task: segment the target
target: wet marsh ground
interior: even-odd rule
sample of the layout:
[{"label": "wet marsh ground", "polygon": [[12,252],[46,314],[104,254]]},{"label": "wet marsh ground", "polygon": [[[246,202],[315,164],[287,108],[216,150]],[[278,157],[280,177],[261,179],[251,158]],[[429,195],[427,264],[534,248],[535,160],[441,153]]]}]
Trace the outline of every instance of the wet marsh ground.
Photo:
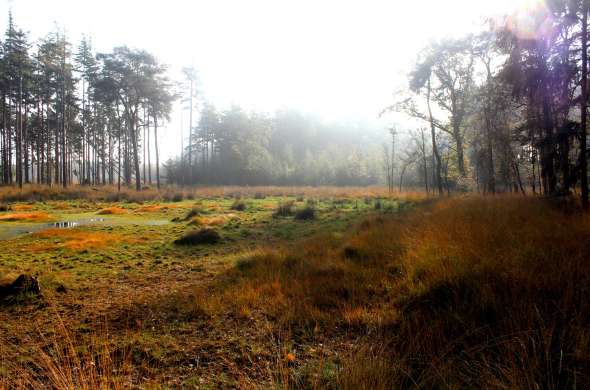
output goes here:
[{"label": "wet marsh ground", "polygon": [[[108,222],[63,229],[47,229],[1,241],[0,271],[5,282],[25,272],[38,277],[44,297],[24,296],[0,307],[0,388],[102,389],[107,388],[265,389],[520,388],[588,388],[590,384],[590,261],[590,219],[571,198],[549,199],[532,196],[497,195],[493,197],[461,195],[436,199],[402,193],[387,199],[376,190],[308,189],[285,193],[280,188],[244,189],[240,194],[208,189],[163,197],[155,193],[141,193],[142,200],[106,201],[112,196],[90,192],[84,201],[68,199],[72,194],[55,193],[44,203],[26,203],[27,195],[11,193],[10,206],[0,213],[0,225],[15,226],[21,223],[47,223],[94,214]],[[207,237],[205,243],[190,246],[172,243],[181,237],[186,245]],[[185,235],[197,228],[209,234]],[[149,221],[168,221],[156,226]]]},{"label": "wet marsh ground", "polygon": [[[25,386],[50,378],[33,378],[26,367],[38,366],[40,356],[59,340],[71,339],[77,354],[86,352],[96,340],[105,339],[110,355],[117,355],[119,373],[107,376],[117,378],[113,382],[146,386],[230,387],[252,381],[270,384],[277,379],[271,368],[281,361],[284,348],[269,336],[272,319],[256,316],[245,309],[237,320],[231,312],[213,316],[187,303],[199,299],[208,300],[206,290],[243,261],[263,251],[289,247],[295,250],[309,237],[325,235],[331,240],[340,240],[351,227],[375,212],[395,212],[412,206],[409,200],[385,199],[369,196],[332,196],[328,192],[327,196],[215,195],[167,202],[163,200],[114,202],[80,199],[9,203],[8,209],[0,213],[0,282],[7,282],[24,273],[38,277],[44,297],[23,304],[0,306],[0,338],[3,344],[0,362],[0,377],[12,385],[16,374],[22,378]],[[213,245],[178,246],[172,242],[188,232],[206,227],[215,229],[221,234],[221,241]],[[299,219],[295,217],[296,211],[313,208],[313,216]],[[275,216],[278,205],[288,205],[290,212],[287,216]]]}]

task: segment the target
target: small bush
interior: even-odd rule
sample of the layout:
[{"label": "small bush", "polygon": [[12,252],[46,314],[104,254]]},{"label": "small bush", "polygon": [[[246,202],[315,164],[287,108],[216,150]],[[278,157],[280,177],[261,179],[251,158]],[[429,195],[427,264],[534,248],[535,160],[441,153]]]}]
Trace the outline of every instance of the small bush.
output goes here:
[{"label": "small bush", "polygon": [[302,195],[298,195],[296,198],[296,201],[299,202],[303,202],[305,199],[306,198]]},{"label": "small bush", "polygon": [[254,199],[265,199],[266,196],[262,193],[260,192],[256,192],[254,195]]},{"label": "small bush", "polygon": [[175,193],[172,197],[172,202],[179,202],[183,200],[183,194],[181,193]]},{"label": "small bush", "polygon": [[221,239],[220,234],[214,229],[209,228],[205,228],[199,230],[191,231],[187,233],[182,237],[174,241],[175,244],[180,245],[190,245],[209,244],[213,244],[218,243]]},{"label": "small bush", "polygon": [[231,210],[239,211],[243,211],[246,209],[246,205],[244,201],[238,199],[230,206]]},{"label": "small bush", "polygon": [[274,217],[285,217],[293,215],[293,209],[294,203],[291,199],[291,201],[279,202],[278,205],[273,214]]},{"label": "small bush", "polygon": [[308,205],[308,206],[298,210],[295,214],[295,219],[300,220],[312,220],[316,218],[316,212],[315,208]]}]

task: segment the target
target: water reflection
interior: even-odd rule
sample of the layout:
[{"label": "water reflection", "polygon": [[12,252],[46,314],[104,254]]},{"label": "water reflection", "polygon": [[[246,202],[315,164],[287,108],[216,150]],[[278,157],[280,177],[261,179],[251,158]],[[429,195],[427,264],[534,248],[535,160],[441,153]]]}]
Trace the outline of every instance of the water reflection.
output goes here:
[{"label": "water reflection", "polygon": [[105,218],[91,217],[93,218],[83,218],[75,220],[46,223],[7,224],[7,225],[0,224],[0,241],[17,237],[24,234],[30,234],[38,232],[48,228],[55,228],[60,229],[75,228],[90,225],[99,225],[108,227],[129,225],[148,226],[158,226],[170,223],[170,221],[166,220],[127,219]]},{"label": "water reflection", "polygon": [[[50,223],[47,225],[53,228],[72,228],[80,226],[80,221],[60,221],[58,222]],[[98,222],[102,222],[106,219],[102,218],[92,218],[87,220],[86,221],[85,219],[84,224],[90,224]]]}]

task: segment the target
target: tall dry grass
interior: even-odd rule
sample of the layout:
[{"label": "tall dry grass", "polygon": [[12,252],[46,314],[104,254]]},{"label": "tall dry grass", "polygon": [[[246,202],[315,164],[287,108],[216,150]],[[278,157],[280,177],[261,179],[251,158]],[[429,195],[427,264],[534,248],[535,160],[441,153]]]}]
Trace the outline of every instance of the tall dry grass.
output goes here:
[{"label": "tall dry grass", "polygon": [[[280,248],[257,250],[238,260],[235,267],[208,285],[199,287],[173,304],[163,303],[160,309],[219,322],[229,314],[244,326],[252,327],[252,320],[262,327],[276,347],[276,358],[268,370],[272,385],[281,388],[380,389],[401,388],[590,388],[590,258],[590,218],[569,205],[565,208],[539,198],[506,196],[487,198],[473,196],[441,200],[398,215],[377,215],[360,224],[344,237],[326,233]],[[84,363],[71,363],[52,353],[50,361],[41,360],[32,372],[53,383],[63,377],[65,385],[76,382],[68,372],[89,369]],[[291,346],[314,346],[324,342],[339,359],[328,356],[305,362]],[[256,387],[254,380],[245,376],[239,381],[245,389]],[[293,360],[285,359],[292,352]]]},{"label": "tall dry grass", "polygon": [[174,201],[199,197],[243,197],[287,196],[326,197],[385,197],[394,196],[400,199],[413,200],[422,199],[427,196],[421,191],[406,191],[399,193],[389,194],[386,188],[381,186],[365,187],[346,187],[324,186],[315,187],[307,186],[208,186],[186,187],[166,186],[159,191],[152,187],[147,187],[138,192],[133,189],[124,187],[119,192],[116,186],[86,186],[76,185],[65,188],[54,186],[26,185],[21,189],[10,186],[0,187],[0,201],[5,203],[16,202],[83,199],[101,201],[124,201],[139,202],[155,200]]},{"label": "tall dry grass", "polygon": [[[590,386],[590,305],[587,295],[590,290],[590,217],[576,212],[567,212],[541,199],[516,197],[468,197],[444,200],[399,217],[377,217],[363,224],[343,245],[329,236],[316,237],[292,249],[262,252],[241,261],[220,286],[220,301],[240,315],[248,316],[261,312],[273,319],[279,329],[289,330],[297,343],[311,342],[318,337],[354,337],[356,346],[344,359],[334,386],[338,388],[464,388],[584,388]],[[293,380],[284,387],[309,387]]]},{"label": "tall dry grass", "polygon": [[27,359],[5,360],[0,358],[0,389],[43,389],[80,390],[129,389],[133,384],[133,380],[130,359],[127,353],[113,350],[107,328],[105,327],[90,339],[82,342],[73,335],[64,324],[56,312],[56,332],[48,336],[42,334],[34,340],[30,340],[26,345],[12,343],[9,337],[0,337],[0,352],[5,356],[14,356],[14,351],[22,351]]}]

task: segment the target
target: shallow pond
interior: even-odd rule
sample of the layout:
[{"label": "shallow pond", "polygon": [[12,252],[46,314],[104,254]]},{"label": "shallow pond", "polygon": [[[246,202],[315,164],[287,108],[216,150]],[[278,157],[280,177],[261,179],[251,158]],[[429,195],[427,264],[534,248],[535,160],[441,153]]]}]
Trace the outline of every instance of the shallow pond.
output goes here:
[{"label": "shallow pond", "polygon": [[39,222],[35,223],[27,222],[8,222],[0,223],[0,240],[5,240],[15,238],[22,235],[29,234],[52,228],[67,229],[85,226],[124,226],[128,225],[151,226],[157,226],[171,223],[167,220],[154,219],[113,217],[70,216],[66,219],[52,222]]}]

